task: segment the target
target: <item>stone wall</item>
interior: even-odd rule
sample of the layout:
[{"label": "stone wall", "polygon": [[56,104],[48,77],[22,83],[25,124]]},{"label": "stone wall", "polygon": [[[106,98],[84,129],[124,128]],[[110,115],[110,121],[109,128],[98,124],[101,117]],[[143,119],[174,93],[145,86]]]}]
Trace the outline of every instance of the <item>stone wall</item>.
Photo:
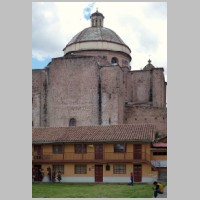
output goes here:
[{"label": "stone wall", "polygon": [[100,72],[101,84],[101,88],[102,94],[101,92],[102,98],[102,125],[117,124],[121,124],[123,123],[124,109],[124,92],[123,73],[122,69],[118,66],[111,66],[109,67],[102,67]]},{"label": "stone wall", "polygon": [[[92,50],[94,51],[90,51],[86,50],[88,51],[77,51],[72,54],[73,55],[82,55],[95,56],[100,57],[107,60],[111,65],[111,60],[114,56],[115,57],[117,58],[119,62],[118,63],[121,67],[125,66],[129,67],[130,70],[130,65],[131,57],[124,53],[120,52],[107,51],[103,50],[102,51],[98,51]],[[65,56],[69,55],[71,54],[68,54]]]},{"label": "stone wall", "polygon": [[153,107],[165,107],[166,105],[166,86],[163,73],[163,68],[155,68],[151,70],[144,70],[130,71],[127,77],[128,79],[128,93],[127,98],[128,102],[130,102],[142,104],[147,103],[147,104],[151,103]]},{"label": "stone wall", "polygon": [[162,134],[167,134],[167,109],[165,108],[157,108],[153,107],[137,106],[132,107],[130,106],[126,106],[125,109],[125,114],[124,123],[127,124],[148,123],[155,124],[158,132],[159,132]]},{"label": "stone wall", "polygon": [[136,71],[131,72],[132,76],[132,79],[130,79],[130,83],[132,86],[132,102],[139,102],[137,103],[149,102],[149,97],[151,76],[150,71],[140,70]]},{"label": "stone wall", "polygon": [[[94,56],[84,55],[68,55],[64,57],[56,58],[52,60],[48,67],[42,70],[33,70],[33,81],[32,86],[33,100],[32,115],[34,127],[62,127],[69,126],[69,122],[71,118],[76,118],[76,126],[84,126],[118,124],[152,123],[156,124],[158,131],[162,133],[167,133],[166,89],[166,85],[162,68],[156,68],[152,70],[145,70],[129,71],[129,68],[118,65],[111,65],[108,60],[115,55],[120,60],[125,58],[123,54],[108,52],[97,52],[93,51]],[[150,99],[150,91],[152,88],[152,102]]]},{"label": "stone wall", "polygon": [[166,105],[166,97],[165,92],[166,94],[166,88],[163,71],[163,68],[155,68],[152,73],[153,89],[153,106],[156,107],[165,107]]},{"label": "stone wall", "polygon": [[33,70],[32,73],[32,121],[33,127],[39,127],[44,126],[44,118],[45,120],[44,114],[45,96],[45,70]]},{"label": "stone wall", "polygon": [[99,104],[98,83],[98,79],[99,73],[97,63],[95,57],[83,57],[79,57],[69,58],[61,58],[53,59],[51,64],[49,65],[48,88],[48,122],[47,126],[52,127],[64,127],[69,126],[69,120],[72,118],[76,118],[76,126],[98,125],[99,121]]}]

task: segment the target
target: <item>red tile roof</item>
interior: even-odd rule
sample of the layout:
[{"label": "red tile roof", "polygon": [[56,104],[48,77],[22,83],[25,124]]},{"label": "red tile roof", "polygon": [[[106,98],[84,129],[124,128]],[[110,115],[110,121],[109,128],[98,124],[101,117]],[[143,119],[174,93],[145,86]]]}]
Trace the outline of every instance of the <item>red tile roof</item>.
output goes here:
[{"label": "red tile roof", "polygon": [[33,128],[32,131],[32,143],[48,143],[63,142],[67,143],[80,142],[103,142],[126,141],[147,141],[151,142],[154,140],[155,126],[151,124],[139,124],[137,125],[120,125],[98,126],[93,126],[71,127],[65,127],[37,128]]},{"label": "red tile roof", "polygon": [[152,146],[155,147],[167,147],[167,143],[157,142],[158,143],[153,143]]}]

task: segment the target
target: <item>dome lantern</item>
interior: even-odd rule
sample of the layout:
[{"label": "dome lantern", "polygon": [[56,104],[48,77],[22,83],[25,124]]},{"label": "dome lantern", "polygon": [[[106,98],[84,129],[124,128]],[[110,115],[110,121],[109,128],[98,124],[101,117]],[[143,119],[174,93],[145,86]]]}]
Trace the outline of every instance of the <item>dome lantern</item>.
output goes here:
[{"label": "dome lantern", "polygon": [[103,22],[104,18],[103,14],[99,13],[98,10],[90,16],[91,22],[91,27],[103,27]]},{"label": "dome lantern", "polygon": [[143,69],[144,70],[151,70],[155,68],[151,63],[151,60],[149,58],[148,63]]}]

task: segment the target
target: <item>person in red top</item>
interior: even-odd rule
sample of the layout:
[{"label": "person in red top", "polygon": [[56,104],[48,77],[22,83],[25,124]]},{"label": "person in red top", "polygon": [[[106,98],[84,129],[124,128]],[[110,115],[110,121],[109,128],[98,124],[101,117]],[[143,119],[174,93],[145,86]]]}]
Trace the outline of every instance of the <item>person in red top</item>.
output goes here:
[{"label": "person in red top", "polygon": [[157,194],[163,194],[163,185],[160,183],[155,181],[154,183],[153,183],[155,187],[154,190],[154,196],[155,198],[159,195]]}]

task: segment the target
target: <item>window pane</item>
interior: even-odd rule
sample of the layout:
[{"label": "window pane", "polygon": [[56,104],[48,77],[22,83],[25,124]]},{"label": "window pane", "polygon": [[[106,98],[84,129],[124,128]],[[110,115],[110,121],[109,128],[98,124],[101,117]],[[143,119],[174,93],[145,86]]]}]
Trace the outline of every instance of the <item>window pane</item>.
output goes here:
[{"label": "window pane", "polygon": [[75,144],[75,153],[86,153],[87,151],[86,152],[87,146],[86,144]]},{"label": "window pane", "polygon": [[126,145],[121,143],[117,144],[114,144],[114,152],[126,152]]},{"label": "window pane", "polygon": [[63,153],[63,145],[53,145],[53,153]]},{"label": "window pane", "polygon": [[86,174],[87,172],[87,166],[85,165],[75,165],[75,174]]},{"label": "window pane", "polygon": [[114,164],[113,169],[113,173],[116,174],[126,174],[126,165],[124,164]]},{"label": "window pane", "polygon": [[54,170],[57,174],[59,171],[63,174],[64,174],[64,165],[53,165],[53,172]]}]

